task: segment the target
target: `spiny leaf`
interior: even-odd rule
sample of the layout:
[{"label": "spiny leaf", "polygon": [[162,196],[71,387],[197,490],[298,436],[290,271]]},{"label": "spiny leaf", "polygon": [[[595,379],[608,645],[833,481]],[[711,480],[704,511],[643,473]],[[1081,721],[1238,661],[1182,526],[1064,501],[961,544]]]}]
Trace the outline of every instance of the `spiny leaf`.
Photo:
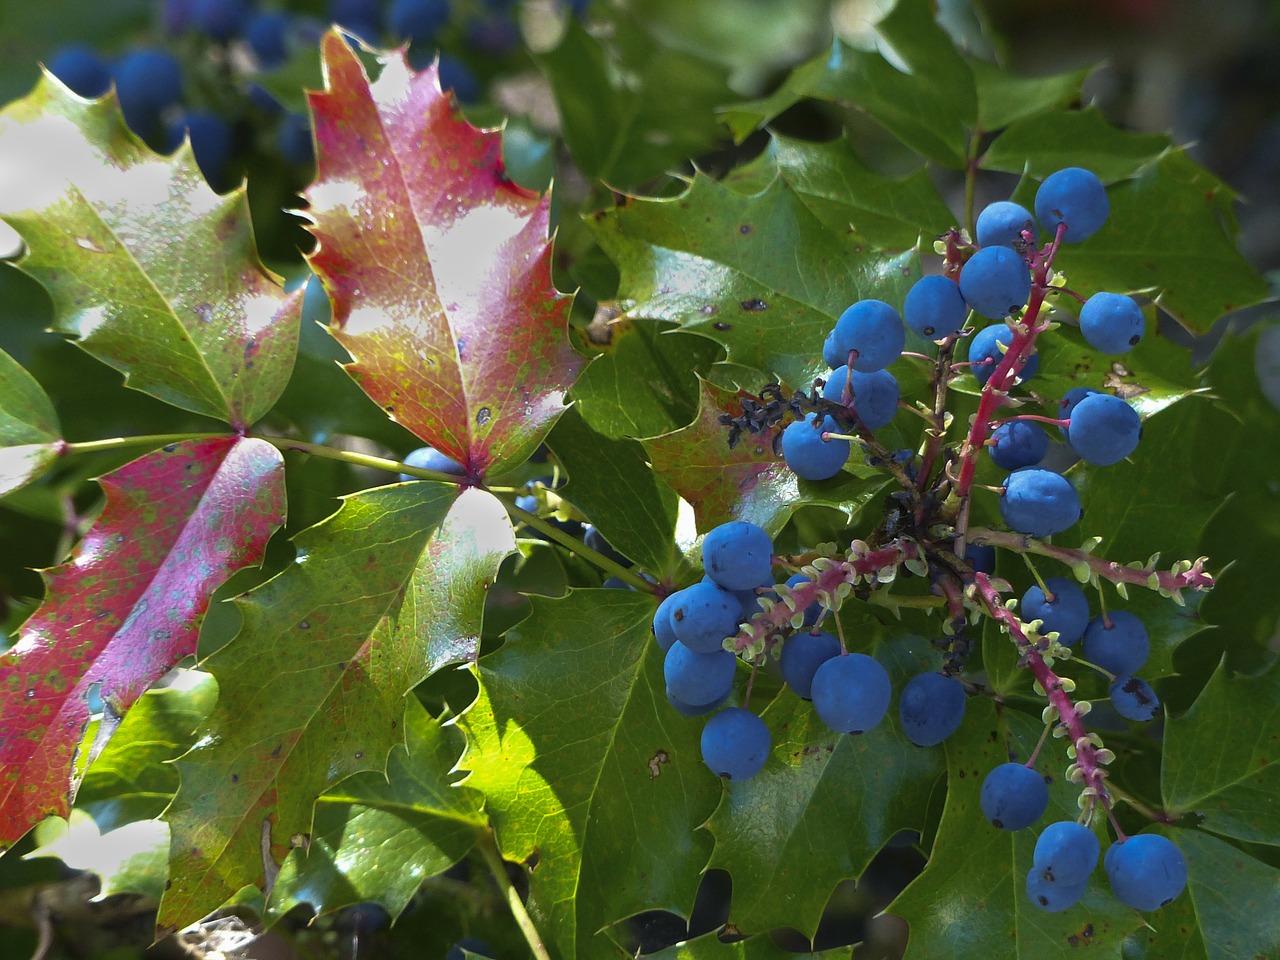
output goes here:
[{"label": "spiny leaf", "polygon": [[1196,814],[1199,825],[1211,832],[1238,839],[1280,846],[1280,824],[1275,815],[1275,798],[1280,788],[1280,725],[1280,669],[1273,668],[1258,677],[1230,676],[1226,666],[1221,664],[1191,708],[1182,716],[1167,722],[1160,789],[1169,811]]},{"label": "spiny leaf", "polygon": [[1092,68],[1034,77],[1017,76],[987,61],[975,58],[968,61],[974,77],[978,101],[977,128],[989,132],[1001,130],[1013,123],[1068,104],[1079,96],[1081,85]]},{"label": "spiny leaf", "polygon": [[[776,945],[767,933],[731,942],[724,942],[713,932],[683,942],[652,954],[645,955],[653,960],[793,960],[798,956],[794,951],[786,950]],[[822,960],[835,960],[850,957],[849,947],[802,954]]]},{"label": "spiny leaf", "polygon": [[166,878],[166,863],[169,838],[167,826],[158,820],[135,821],[105,832],[89,815],[77,809],[72,811],[68,822],[48,821],[54,828],[46,832],[44,824],[36,833],[41,845],[29,854],[28,858],[57,857],[71,869],[90,872],[100,878],[101,885],[93,900],[98,901],[117,894],[131,894],[157,900],[162,894]]},{"label": "spiny leaf", "polygon": [[1039,114],[1010,126],[991,144],[978,161],[981,168],[1031,176],[1040,180],[1066,166],[1080,166],[1093,172],[1107,184],[1137,175],[1140,170],[1173,145],[1165,135],[1144,135],[1122,130],[1109,124],[1094,105],[1081,110],[1063,109]]},{"label": "spiny leaf", "polygon": [[282,867],[268,904],[268,917],[280,917],[301,903],[307,903],[319,914],[360,902],[376,902],[397,918],[426,877],[445,871],[466,854],[487,822],[482,810],[482,796],[472,789],[451,784],[451,773],[461,751],[461,737],[429,716],[415,698],[406,698],[405,743],[392,749],[385,776],[379,772],[364,773],[348,779],[318,799],[311,839],[306,848],[292,850]]},{"label": "spiny leaf", "polygon": [[301,295],[285,296],[278,278],[263,267],[256,254],[244,187],[220,197],[204,182],[188,145],[169,158],[155,155],[127,130],[113,95],[87,103],[46,75],[30,95],[0,111],[0,215],[22,235],[28,249],[19,265],[46,287],[55,305],[55,330],[75,337],[82,348],[125,375],[127,385],[179,407],[244,428],[265,414],[282,392],[292,369],[298,335]]},{"label": "spiny leaf", "polygon": [[850,466],[835,478],[820,482],[799,481],[772,448],[772,432],[755,436],[745,433],[732,451],[728,446],[728,428],[719,422],[721,414],[742,415],[740,399],[746,391],[731,392],[704,380],[698,419],[684,429],[643,441],[655,473],[694,506],[698,529],[702,532],[730,519],[748,520],[775,534],[800,503],[826,503],[851,512],[863,508],[885,484],[885,475],[857,463],[862,455],[855,451]]},{"label": "spiny leaf", "polygon": [[212,911],[246,885],[263,885],[292,846],[307,843],[316,797],[360,771],[385,771],[389,751],[403,741],[404,695],[435,669],[476,656],[485,593],[504,557],[514,549],[514,536],[503,506],[487,491],[416,481],[374,489],[346,498],[337,514],[296,537],[297,560],[289,569],[237,600],[245,623],[239,635],[204,663],[219,685],[219,700],[193,749],[177,762],[182,784],[166,816],[172,831],[171,886],[161,904],[159,924],[178,928]]},{"label": "spiny leaf", "polygon": [[557,294],[550,280],[549,199],[515,185],[503,175],[500,134],[477,130],[455,115],[440,87],[435,67],[413,74],[402,51],[388,55],[380,76],[371,83],[357,57],[336,31],[323,38],[326,90],[311,95],[317,143],[317,175],[306,195],[319,248],[310,258],[334,304],[332,332],[355,360],[346,369],[383,410],[415,434],[465,466],[472,479],[516,465],[531,453],[564,407],[563,395],[581,365],[565,334],[570,299]]},{"label": "spiny leaf", "polygon": [[619,298],[631,302],[628,315],[677,322],[683,328],[722,343],[728,350],[728,361],[760,370],[760,382],[777,379],[804,385],[827,369],[821,359],[823,341],[842,311],[857,300],[871,296],[900,306],[913,277],[919,274],[918,258],[914,250],[896,255],[881,254],[845,225],[835,228],[815,215],[797,188],[782,177],[773,181],[759,194],[747,196],[699,174],[681,196],[669,199],[622,198],[613,209],[596,214],[593,224],[600,243],[621,272]]},{"label": "spiny leaf", "polygon": [[138,459],[101,478],[106,507],[67,564],[46,572],[46,600],[22,627],[17,643],[0,657],[0,847],[8,847],[45,814],[66,815],[72,786],[71,765],[89,715],[88,696],[95,686],[115,717],[122,716],[141,694],[184,656],[194,654],[200,625],[214,590],[236,570],[259,563],[267,541],[284,520],[283,463],[276,449],[263,441],[230,437],[173,444]]},{"label": "spiny leaf", "polygon": [[48,468],[57,459],[60,434],[58,419],[52,403],[34,378],[6,352],[0,350],[0,497],[24,485]]},{"label": "spiny leaf", "polygon": [[560,601],[534,597],[531,616],[510,632],[504,647],[480,663],[481,693],[474,707],[459,720],[468,736],[468,750],[460,764],[471,772],[464,784],[484,792],[504,856],[529,865],[530,911],[541,932],[562,959],[602,955],[595,933],[614,921],[650,908],[688,912],[708,846],[695,829],[712,810],[719,787],[699,757],[700,720],[679,717],[666,702],[661,653],[651,635],[652,598],[617,590],[576,590]]},{"label": "spiny leaf", "polygon": [[946,803],[926,869],[887,909],[906,920],[911,928],[905,960],[950,960],[957,957],[980,956],[994,960],[1054,960],[1077,956],[1085,945],[1101,956],[1117,956],[1125,935],[1142,924],[1141,916],[1118,903],[1106,890],[1101,871],[1094,872],[1081,902],[1061,913],[1047,913],[1033,906],[1024,890],[1037,832],[1053,820],[1077,819],[1076,788],[1055,772],[1065,765],[1065,757],[1052,753],[1063,741],[1048,740],[1036,769],[1051,772],[1050,809],[1030,830],[1003,831],[987,823],[978,804],[981,785],[989,770],[1011,758],[1025,760],[1036,743],[1042,725],[1023,714],[1005,710],[1003,724],[987,700],[971,697],[962,728],[946,742],[948,785]]}]

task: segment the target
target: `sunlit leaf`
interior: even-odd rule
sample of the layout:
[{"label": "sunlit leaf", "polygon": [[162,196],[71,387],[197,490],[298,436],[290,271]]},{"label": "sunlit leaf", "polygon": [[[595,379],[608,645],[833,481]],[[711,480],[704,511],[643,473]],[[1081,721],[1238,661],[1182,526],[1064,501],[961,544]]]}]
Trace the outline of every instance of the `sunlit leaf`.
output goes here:
[{"label": "sunlit leaf", "polygon": [[57,459],[60,432],[57,415],[50,400],[33,377],[8,354],[0,349],[0,496],[7,494],[35,478]]}]

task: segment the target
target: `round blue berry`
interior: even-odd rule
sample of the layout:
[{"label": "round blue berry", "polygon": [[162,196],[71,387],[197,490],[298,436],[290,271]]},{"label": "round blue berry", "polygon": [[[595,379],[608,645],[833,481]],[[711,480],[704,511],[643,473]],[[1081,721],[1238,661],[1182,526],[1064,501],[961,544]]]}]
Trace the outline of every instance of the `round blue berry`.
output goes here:
[{"label": "round blue berry", "polygon": [[1104,186],[1096,175],[1082,168],[1072,167],[1058,171],[1046,178],[1037,191],[1034,204],[1036,217],[1047,233],[1055,234],[1060,223],[1066,223],[1064,241],[1073,243],[1085,240],[1103,226],[1109,214],[1109,202]]},{"label": "round blue berry", "polygon": [[721,649],[725,639],[737,632],[741,607],[739,599],[730,591],[709,580],[705,579],[674,594],[679,599],[670,612],[671,625],[677,639],[691,650],[702,653],[708,653]]},{"label": "round blue berry", "polygon": [[1032,867],[1027,874],[1025,887],[1028,898],[1034,906],[1047,912],[1061,912],[1071,907],[1082,897],[1087,885],[1087,880],[1072,885],[1057,883],[1045,878],[1044,873]]},{"label": "round blue berry", "polygon": [[826,416],[818,429],[817,413],[809,413],[805,420],[792,423],[783,431],[781,447],[786,464],[798,477],[808,480],[824,480],[833,477],[840,472],[848,458],[850,450],[850,441],[840,439],[823,440],[822,432],[840,432],[839,426],[832,417]]},{"label": "round blue berry", "polygon": [[843,402],[845,384],[849,384],[851,395],[851,405],[864,427],[871,430],[880,429],[892,421],[897,411],[900,397],[900,389],[896,378],[886,370],[878,370],[871,373],[861,373],[855,370],[851,376],[847,366],[843,365],[833,370],[822,392],[823,398],[838,403]]},{"label": "round blue berry", "polygon": [[[977,332],[973,337],[970,344],[968,358],[973,365],[970,369],[980,385],[985,385],[1005,355],[1005,351],[1015,338],[1012,329],[1004,324],[993,324]],[[1039,354],[1032,354],[1027,357],[1022,369],[1014,383],[1021,383],[1035,375],[1039,365]]]},{"label": "round blue berry", "polygon": [[773,543],[767,532],[755,524],[744,521],[729,521],[718,526],[709,532],[704,539],[702,549],[703,564],[707,575],[719,585],[730,590],[747,590],[771,581]]},{"label": "round blue berry", "polygon": [[1100,849],[1098,838],[1088,827],[1076,821],[1058,821],[1045,828],[1037,839],[1033,856],[1033,869],[1042,873],[1047,881],[1054,884],[1071,885],[1084,883],[1097,865]]},{"label": "round blue berry", "polygon": [[863,733],[879,724],[886,712],[891,698],[891,684],[887,673],[877,661],[867,655],[855,653],[833,657],[821,664],[814,673],[811,686],[811,694],[815,711],[826,726],[839,733]]},{"label": "round blue berry", "polygon": [[904,302],[903,318],[907,326],[917,334],[927,339],[937,341],[956,335],[963,327],[969,312],[969,306],[965,301],[956,282],[947,277],[939,275],[921,277],[909,290]]},{"label": "round blue berry", "polygon": [[993,462],[1003,469],[1011,471],[1038,464],[1048,452],[1049,440],[1048,435],[1038,423],[1031,421],[1010,420],[1000,425],[992,434],[992,444],[987,448]]},{"label": "round blue berry", "polygon": [[394,0],[389,10],[388,19],[392,30],[397,37],[408,39],[419,44],[430,43],[449,21],[451,13],[451,0]]},{"label": "round blue berry", "polygon": [[1141,309],[1133,299],[1123,295],[1103,292],[1092,295],[1080,309],[1080,329],[1086,341],[1097,350],[1111,354],[1125,354],[1141,341],[1145,328],[1145,319]]},{"label": "round blue berry", "polygon": [[731,780],[745,780],[754,777],[763,767],[770,753],[771,739],[767,726],[757,715],[743,708],[726,708],[713,716],[704,727],[701,738],[701,752],[705,763],[716,775]]},{"label": "round blue berry", "polygon": [[893,307],[880,300],[869,299],[859,301],[846,309],[838,319],[834,330],[837,350],[846,361],[850,350],[857,353],[852,365],[855,371],[868,373],[885,368],[900,356],[905,345],[906,332],[901,317]]},{"label": "round blue berry", "polygon": [[1011,474],[1007,479],[1000,500],[1001,514],[1006,524],[1014,531],[1040,537],[1050,536],[1070,528],[1081,518],[1081,508],[1078,494],[1068,479],[1055,472],[1039,468],[1024,468]]},{"label": "round blue berry", "polygon": [[703,705],[711,703],[724,696],[731,690],[736,669],[737,657],[731,652],[721,649],[706,654],[691,650],[680,641],[671,645],[664,658],[664,676],[668,695],[685,704],[694,705]]},{"label": "round blue berry", "polygon": [[655,612],[653,620],[653,629],[656,641],[661,649],[665,654],[677,639],[671,620],[671,611],[678,602],[679,593],[677,592],[669,595],[661,602]]},{"label": "round blue berry", "polygon": [[1135,410],[1119,397],[1103,393],[1094,393],[1083,398],[1073,407],[1066,430],[1066,439],[1074,451],[1087,462],[1101,466],[1114,464],[1128,456],[1136,449],[1141,435],[1141,419]]},{"label": "round blue berry", "polygon": [[824,632],[811,633],[802,631],[794,634],[785,641],[780,660],[780,666],[784,681],[798,696],[806,700],[811,698],[814,674],[821,665],[841,653],[839,641],[834,635]]},{"label": "round blue berry", "polygon": [[1057,632],[1059,642],[1068,647],[1081,639],[1089,622],[1089,607],[1087,597],[1082,589],[1075,581],[1060,577],[1051,577],[1044,582],[1051,592],[1052,600],[1048,599],[1044,591],[1038,584],[1031,587],[1023,596],[1020,608],[1021,619],[1025,622],[1042,620],[1041,634]]},{"label": "round blue berry", "polygon": [[1031,274],[1026,262],[1011,247],[994,246],[981,249],[966,262],[960,275],[959,288],[963,298],[977,313],[990,319],[1004,319],[1019,310],[1026,304],[1031,291]]},{"label": "round blue berry", "polygon": [[1129,675],[1119,675],[1110,683],[1109,694],[1112,706],[1121,717],[1136,722],[1146,722],[1152,720],[1159,710],[1160,703],[1158,697],[1148,683],[1140,678]]},{"label": "round blue berry", "polygon": [[1115,675],[1126,675],[1134,673],[1146,663],[1150,649],[1149,636],[1144,624],[1137,616],[1126,610],[1115,610],[1105,616],[1099,615],[1090,621],[1084,633],[1083,658]]},{"label": "round blue berry", "polygon": [[912,743],[918,746],[932,746],[943,742],[958,729],[963,719],[967,698],[963,684],[958,679],[933,672],[916,675],[903,687],[899,702],[899,716],[903,732]]},{"label": "round blue berry", "polygon": [[1184,856],[1173,842],[1158,834],[1141,834],[1113,844],[1108,850],[1104,865],[1113,894],[1124,904],[1138,910],[1154,910],[1168,904],[1184,891],[1187,880],[1187,866]]},{"label": "round blue berry", "polygon": [[79,96],[91,99],[100,97],[109,90],[112,80],[110,65],[90,47],[84,44],[71,44],[60,49],[48,60],[47,69],[65,85]]},{"label": "round blue berry", "polygon": [[[430,446],[424,446],[414,450],[404,457],[403,463],[419,469],[431,470],[456,476],[465,476],[465,470],[461,464]],[[408,474],[400,474],[399,479],[404,482],[420,479]]]},{"label": "round blue berry", "polygon": [[1047,809],[1049,798],[1048,789],[1041,775],[1023,764],[1009,762],[996,767],[985,777],[980,794],[980,806],[985,817],[996,827],[1010,831],[1023,829],[1036,821]]},{"label": "round blue berry", "polygon": [[1024,230],[1030,233],[1033,241],[1036,235],[1036,225],[1031,213],[1019,204],[1009,201],[997,201],[986,206],[979,214],[976,221],[976,238],[979,246],[984,247],[1000,245],[1010,246],[1023,240],[1022,234]]}]

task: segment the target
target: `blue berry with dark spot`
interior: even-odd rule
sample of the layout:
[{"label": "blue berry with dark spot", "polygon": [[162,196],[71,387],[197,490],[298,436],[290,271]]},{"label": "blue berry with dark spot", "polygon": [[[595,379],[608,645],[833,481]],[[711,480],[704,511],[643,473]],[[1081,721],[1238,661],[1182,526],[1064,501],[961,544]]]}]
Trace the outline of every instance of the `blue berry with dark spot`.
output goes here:
[{"label": "blue berry with dark spot", "polygon": [[1091,236],[1105,224],[1109,214],[1109,202],[1105,188],[1097,176],[1088,170],[1076,167],[1070,167],[1056,172],[1045,179],[1037,191],[1034,205],[1037,220],[1048,233],[1055,234],[1060,223],[1066,223],[1063,241],[1073,243],[1080,242]]},{"label": "blue berry with dark spot", "polygon": [[704,727],[701,738],[701,751],[705,764],[719,777],[737,781],[749,779],[757,775],[767,760],[771,746],[771,739],[767,726],[757,715],[743,708],[726,708],[713,716]]},{"label": "blue berry with dark spot", "polygon": [[1049,796],[1047,787],[1042,776],[1023,764],[1009,762],[996,767],[985,777],[980,794],[980,806],[985,817],[996,827],[1012,831],[1028,827],[1042,816],[1048,806]]},{"label": "blue berry with dark spot", "polygon": [[785,641],[781,655],[780,666],[784,681],[802,699],[811,699],[814,674],[821,665],[841,653],[839,641],[834,635],[824,632],[813,633],[801,631],[794,634]]}]

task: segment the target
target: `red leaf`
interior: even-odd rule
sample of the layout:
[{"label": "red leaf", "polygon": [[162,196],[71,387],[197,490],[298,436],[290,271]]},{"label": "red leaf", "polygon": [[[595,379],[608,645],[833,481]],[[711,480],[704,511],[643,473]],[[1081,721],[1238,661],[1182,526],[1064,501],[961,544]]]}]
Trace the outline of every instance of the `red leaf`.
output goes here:
[{"label": "red leaf", "polygon": [[563,396],[582,363],[565,336],[570,299],[555,292],[550,276],[549,199],[515,185],[503,173],[500,134],[475,129],[454,114],[433,67],[415,75],[400,51],[389,55],[379,78],[371,83],[357,58],[335,31],[322,41],[327,90],[310,95],[318,147],[317,178],[306,194],[319,247],[310,260],[334,302],[333,333],[355,360],[346,368],[377,405],[419,437],[465,465],[473,480],[526,458],[564,408]]},{"label": "red leaf", "polygon": [[21,629],[17,643],[0,657],[0,849],[10,846],[43,816],[68,814],[73,759],[89,717],[88,696],[93,685],[118,716],[180,659],[195,652],[200,625],[214,590],[236,570],[258,563],[269,538],[284,520],[283,462],[276,449],[263,441],[231,437],[174,444],[137,459],[100,479],[107,503],[102,514],[66,564],[46,572],[46,599]]}]

